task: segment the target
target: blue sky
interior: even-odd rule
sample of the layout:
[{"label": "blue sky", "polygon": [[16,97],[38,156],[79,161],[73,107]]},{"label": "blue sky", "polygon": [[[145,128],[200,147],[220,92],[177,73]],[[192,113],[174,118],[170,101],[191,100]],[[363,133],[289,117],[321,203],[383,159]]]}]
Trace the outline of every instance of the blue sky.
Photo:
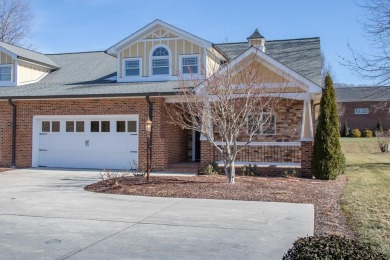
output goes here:
[{"label": "blue sky", "polygon": [[34,23],[30,42],[35,46],[36,50],[45,53],[54,53],[105,50],[119,41],[156,19],[160,19],[177,27],[214,43],[233,42],[245,41],[248,36],[257,28],[269,40],[311,37],[321,37],[321,49],[332,68],[335,82],[351,84],[369,84],[374,82],[366,81],[353,74],[346,68],[340,65],[341,57],[350,58],[350,53],[347,45],[348,41],[356,50],[369,52],[369,44],[362,34],[362,27],[360,23],[364,18],[364,11],[356,5],[356,0],[253,0],[200,0],[196,1],[174,0],[157,1],[151,0],[138,1],[112,0],[33,0],[31,3],[34,16]]}]

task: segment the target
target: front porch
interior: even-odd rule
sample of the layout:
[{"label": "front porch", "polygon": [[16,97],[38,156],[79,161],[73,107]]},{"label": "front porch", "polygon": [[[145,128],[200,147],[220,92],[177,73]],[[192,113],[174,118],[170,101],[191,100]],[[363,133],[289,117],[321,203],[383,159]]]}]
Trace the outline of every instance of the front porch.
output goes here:
[{"label": "front porch", "polygon": [[[276,116],[275,129],[275,134],[261,135],[257,135],[252,142],[246,145],[244,133],[236,144],[239,146],[246,146],[239,153],[236,159],[235,165],[237,169],[245,165],[256,165],[264,176],[282,176],[286,171],[289,173],[295,172],[299,176],[312,178],[311,165],[313,138],[313,123],[314,117],[312,113],[312,106],[310,101],[306,100],[294,100],[296,101],[285,102],[285,106],[280,110]],[[204,168],[207,163],[216,162],[223,168],[223,159],[221,153],[208,141],[197,132],[192,130],[182,129],[174,125],[170,125],[167,137],[167,150],[168,162],[162,170],[166,172],[196,173]],[[219,147],[223,147],[224,143],[220,142],[215,142]],[[218,134],[215,134],[215,138],[219,138]]]},{"label": "front porch", "polygon": [[[256,165],[259,169],[261,175],[268,176],[282,176],[287,171],[290,175],[294,170],[297,175],[308,178],[312,178],[311,168],[313,141],[303,141],[301,142],[253,142],[247,145],[238,155],[235,164],[236,169],[249,164],[253,166]],[[201,141],[201,147],[202,157],[201,165],[204,165],[208,162],[217,162],[220,167],[223,167],[222,155],[207,141]],[[244,145],[246,142],[238,142],[238,145]]]},{"label": "front porch", "polygon": [[[259,170],[261,176],[281,176],[285,174],[291,174],[295,173],[298,176],[306,177],[310,178],[312,176],[310,171],[311,165],[312,142],[252,142],[243,149],[238,155],[235,164],[238,174],[241,166],[255,165]],[[220,168],[223,168],[223,163],[222,156],[208,141],[201,141],[201,162],[193,161],[170,163],[167,168],[164,169],[164,172],[171,173],[187,173],[196,174],[199,170],[203,170],[204,165],[211,162],[216,162]],[[239,142],[238,145],[244,145],[244,142]]]}]

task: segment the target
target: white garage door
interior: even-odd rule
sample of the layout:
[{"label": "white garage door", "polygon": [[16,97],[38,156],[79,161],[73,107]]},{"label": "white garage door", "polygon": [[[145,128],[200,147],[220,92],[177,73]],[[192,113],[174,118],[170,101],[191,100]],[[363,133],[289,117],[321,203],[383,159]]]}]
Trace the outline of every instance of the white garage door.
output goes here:
[{"label": "white garage door", "polygon": [[138,115],[128,115],[126,116],[66,116],[34,117],[34,124],[33,166],[48,167],[83,168],[104,169],[133,169],[138,162]]}]

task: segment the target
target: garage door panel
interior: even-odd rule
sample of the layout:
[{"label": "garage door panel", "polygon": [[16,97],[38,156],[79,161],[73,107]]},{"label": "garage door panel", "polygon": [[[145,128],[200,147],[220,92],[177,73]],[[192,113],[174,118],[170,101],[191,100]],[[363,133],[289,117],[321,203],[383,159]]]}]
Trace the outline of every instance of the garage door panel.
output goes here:
[{"label": "garage door panel", "polygon": [[[80,168],[117,169],[129,169],[134,167],[138,161],[138,133],[134,132],[116,132],[116,122],[118,119],[107,118],[106,116],[101,118],[88,119],[78,118],[58,118],[52,117],[48,119],[44,118],[37,121],[39,127],[44,122],[52,121],[61,122],[61,132],[41,132],[42,126],[37,134],[39,148],[38,155],[38,166],[55,167]],[[89,126],[91,121],[110,121],[110,132],[91,132]],[[65,127],[67,121],[85,121],[85,132],[69,132]],[[120,118],[123,120],[129,120],[138,122],[134,116]]]},{"label": "garage door panel", "polygon": [[42,166],[47,167],[55,167],[78,168],[86,168],[109,169],[131,169],[133,164],[133,160],[137,160],[136,156],[135,156],[130,153],[112,153],[108,154],[105,152],[70,152],[62,151],[52,152],[46,151],[48,152],[39,152],[42,157]]}]

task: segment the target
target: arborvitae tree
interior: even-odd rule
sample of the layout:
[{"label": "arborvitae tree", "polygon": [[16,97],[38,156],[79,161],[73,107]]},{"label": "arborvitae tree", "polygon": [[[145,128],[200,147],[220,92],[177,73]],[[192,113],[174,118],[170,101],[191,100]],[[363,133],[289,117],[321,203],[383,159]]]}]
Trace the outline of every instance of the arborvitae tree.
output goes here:
[{"label": "arborvitae tree", "polygon": [[349,132],[349,128],[347,124],[347,121],[345,121],[344,124],[344,132],[343,130],[344,137],[349,137],[350,133]]},{"label": "arborvitae tree", "polygon": [[325,77],[325,89],[320,102],[320,112],[314,141],[312,170],[314,175],[317,179],[322,179],[327,180],[332,179],[336,179],[339,174],[343,174],[345,170],[345,158],[342,152],[339,139],[340,135],[339,130],[339,122],[336,103],[335,93],[332,80],[329,74]]},{"label": "arborvitae tree", "polygon": [[383,131],[383,129],[382,124],[380,119],[379,117],[376,129],[377,131],[382,133]]}]

